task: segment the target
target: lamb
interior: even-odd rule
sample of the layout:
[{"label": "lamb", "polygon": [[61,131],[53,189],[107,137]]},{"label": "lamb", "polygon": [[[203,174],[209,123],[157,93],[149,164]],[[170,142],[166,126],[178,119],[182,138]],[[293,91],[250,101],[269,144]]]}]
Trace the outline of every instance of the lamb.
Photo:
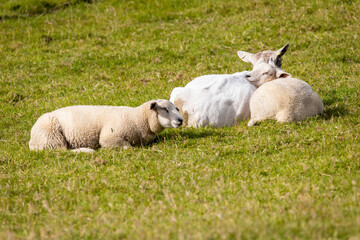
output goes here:
[{"label": "lamb", "polygon": [[[170,101],[174,103],[179,108],[184,120],[184,126],[195,127],[201,127],[206,126],[217,127],[232,126],[237,122],[249,119],[250,115],[249,103],[251,96],[257,87],[246,80],[249,70],[232,74],[208,75],[198,77],[191,81],[184,87],[178,87],[173,90],[170,97]],[[254,54],[242,51],[238,51],[238,55],[243,61],[252,63],[254,67],[270,61],[274,62],[275,66],[280,68],[282,64],[282,58],[290,44],[286,44],[285,46],[276,51],[265,51]]]},{"label": "lamb", "polygon": [[267,119],[274,119],[280,122],[286,122],[301,121],[307,118],[318,114],[322,114],[324,110],[324,106],[322,101],[318,94],[305,82],[295,78],[292,78],[290,74],[277,71],[275,66],[271,66],[263,62],[263,66],[258,66],[257,70],[247,76],[247,79],[260,87],[253,93],[253,94],[250,100],[250,106],[251,118],[247,126],[253,126],[258,122]]},{"label": "lamb", "polygon": [[213,82],[209,88],[199,89],[183,88],[174,89],[170,99],[180,110],[180,112],[184,119],[184,126],[199,128],[205,126],[218,127],[232,126],[238,121],[248,119],[250,115],[249,104],[250,98],[256,87],[245,80],[246,73],[239,73],[239,75],[231,75]]},{"label": "lamb", "polygon": [[159,99],[147,102],[135,108],[122,106],[71,106],[59,109],[52,112],[46,113],[39,117],[31,130],[31,139],[29,143],[30,150],[57,149],[72,149],[76,152],[92,152],[97,148],[101,147],[106,148],[118,147],[129,148],[135,146],[143,146],[153,141],[158,133],[162,131],[166,128],[181,127],[183,120],[177,108],[167,100]]}]

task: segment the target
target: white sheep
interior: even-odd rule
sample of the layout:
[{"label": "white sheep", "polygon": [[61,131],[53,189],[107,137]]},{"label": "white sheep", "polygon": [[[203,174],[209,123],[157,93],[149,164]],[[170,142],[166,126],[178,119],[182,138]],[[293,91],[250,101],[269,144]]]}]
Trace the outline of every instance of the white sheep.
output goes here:
[{"label": "white sheep", "polygon": [[57,149],[72,149],[77,152],[91,152],[100,147],[108,148],[115,147],[121,147],[126,148],[145,145],[153,141],[158,133],[162,131],[166,128],[178,127],[182,125],[183,120],[178,110],[172,103],[167,100],[160,99],[147,102],[136,108],[121,106],[72,106],[59,109],[52,112],[46,113],[39,117],[31,131],[31,139],[29,143],[30,150]]},{"label": "white sheep", "polygon": [[257,85],[260,85],[258,89],[254,92],[250,100],[250,106],[251,118],[247,126],[253,126],[258,122],[267,119],[274,119],[280,122],[286,122],[301,121],[312,116],[323,113],[324,107],[322,100],[316,92],[305,82],[295,78],[292,78],[291,75],[282,71],[278,71],[276,67],[269,64],[264,63],[248,75],[247,79]]},{"label": "white sheep", "polygon": [[[250,115],[249,103],[251,95],[257,88],[246,80],[249,71],[237,72],[239,73],[229,74],[207,75],[198,77],[191,81],[184,87],[178,87],[173,90],[170,97],[170,101],[174,103],[180,110],[180,112],[184,118],[184,126],[197,127],[208,126],[217,127],[232,126],[237,122],[249,119]],[[288,49],[289,44],[276,51],[265,51],[254,54],[242,51],[238,51],[238,55],[243,61],[252,63],[255,67],[262,63],[272,61],[280,68],[282,64],[282,57]]]}]

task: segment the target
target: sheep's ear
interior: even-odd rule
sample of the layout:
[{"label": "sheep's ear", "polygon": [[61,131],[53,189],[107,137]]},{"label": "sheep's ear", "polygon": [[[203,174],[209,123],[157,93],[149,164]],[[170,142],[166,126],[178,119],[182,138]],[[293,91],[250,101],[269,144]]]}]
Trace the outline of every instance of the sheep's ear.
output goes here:
[{"label": "sheep's ear", "polygon": [[288,73],[283,71],[277,71],[276,73],[276,77],[279,78],[284,78],[291,77],[291,74]]},{"label": "sheep's ear", "polygon": [[277,53],[278,57],[281,57],[285,54],[289,47],[289,43],[287,43],[287,44],[278,50]]},{"label": "sheep's ear", "polygon": [[249,81],[251,81],[251,73],[252,72],[248,73],[245,75],[245,79]]},{"label": "sheep's ear", "polygon": [[275,64],[277,67],[281,67],[282,65],[282,57],[286,52],[288,50],[289,44],[288,42],[285,46],[276,51],[276,58],[273,60]]},{"label": "sheep's ear", "polygon": [[157,103],[156,102],[152,102],[150,105],[150,109],[153,110],[155,110],[157,106]]},{"label": "sheep's ear", "polygon": [[242,51],[238,51],[237,53],[241,60],[243,60],[245,62],[252,63],[254,65],[256,61],[256,59],[255,54],[250,53]]}]

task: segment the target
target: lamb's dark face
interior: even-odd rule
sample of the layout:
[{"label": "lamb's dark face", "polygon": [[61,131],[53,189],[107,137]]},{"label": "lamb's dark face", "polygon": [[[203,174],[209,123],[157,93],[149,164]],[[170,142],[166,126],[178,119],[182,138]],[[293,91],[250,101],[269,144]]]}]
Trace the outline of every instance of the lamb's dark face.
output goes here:
[{"label": "lamb's dark face", "polygon": [[162,99],[160,99],[153,102],[150,107],[158,113],[158,120],[161,126],[165,128],[177,128],[181,126],[183,122],[183,119],[180,114],[179,111],[170,101]]}]

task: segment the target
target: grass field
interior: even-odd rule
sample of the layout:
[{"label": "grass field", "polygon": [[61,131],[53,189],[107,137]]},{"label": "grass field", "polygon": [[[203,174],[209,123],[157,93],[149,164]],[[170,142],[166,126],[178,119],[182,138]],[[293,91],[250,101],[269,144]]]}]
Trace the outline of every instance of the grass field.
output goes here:
[{"label": "grass field", "polygon": [[[156,1],[136,0],[132,1],[50,0],[2,0],[0,6],[0,239],[352,239],[360,239],[360,2],[356,0],[271,1],[267,0],[247,1],[232,0]],[[30,152],[28,148],[31,127],[39,116],[54,109],[74,104],[121,105],[136,106],[151,99],[168,98],[174,87],[183,86],[197,76],[213,73],[232,73],[251,69],[251,65],[243,62],[235,55],[238,50],[253,52],[279,48],[289,41],[290,47],[283,60],[283,69],[296,77],[308,82],[324,101],[326,111],[323,115],[300,123],[280,124],[273,121],[266,121],[252,128],[246,126],[247,122],[240,122],[236,126],[220,129],[203,128],[197,129],[183,128],[163,131],[153,145],[129,150],[101,149],[92,154],[76,154],[66,151]]]}]

